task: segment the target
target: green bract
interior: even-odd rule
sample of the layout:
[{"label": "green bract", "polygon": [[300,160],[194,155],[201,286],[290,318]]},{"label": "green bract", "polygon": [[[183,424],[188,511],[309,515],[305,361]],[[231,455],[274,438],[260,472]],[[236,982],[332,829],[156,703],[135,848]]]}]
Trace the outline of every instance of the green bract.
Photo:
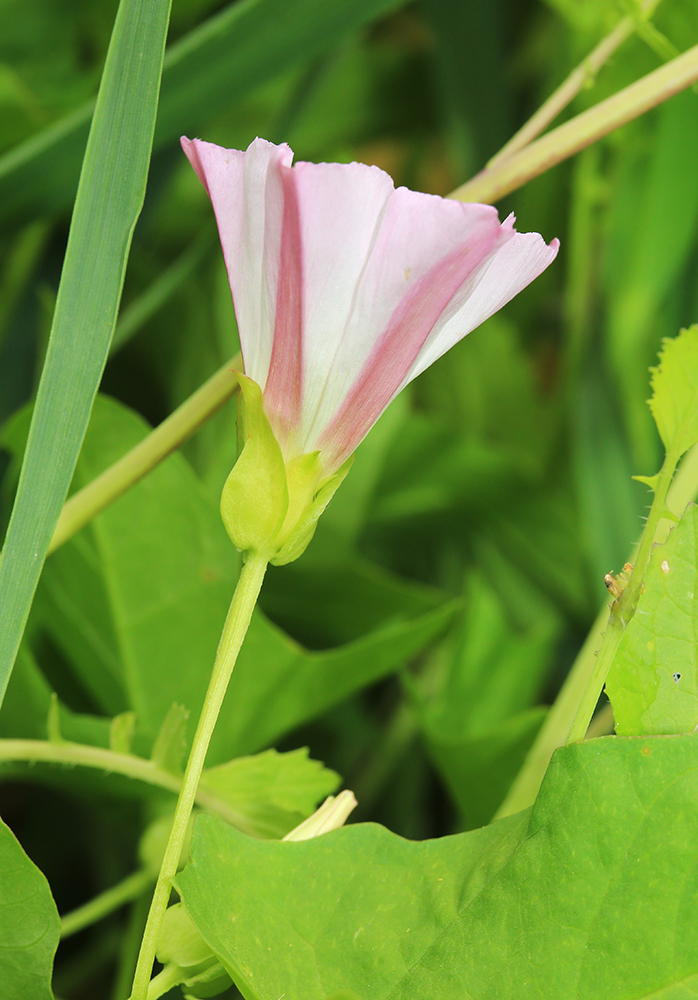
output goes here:
[{"label": "green bract", "polygon": [[221,501],[221,513],[228,534],[240,551],[264,553],[274,565],[283,565],[295,560],[304,552],[314,533],[317,521],[351,467],[352,457],[333,475],[323,480],[320,453],[316,452],[297,456],[285,463],[278,443],[263,409],[262,391],[254,381],[240,374],[240,393],[238,403],[238,434],[241,447],[240,455],[224,486]]}]

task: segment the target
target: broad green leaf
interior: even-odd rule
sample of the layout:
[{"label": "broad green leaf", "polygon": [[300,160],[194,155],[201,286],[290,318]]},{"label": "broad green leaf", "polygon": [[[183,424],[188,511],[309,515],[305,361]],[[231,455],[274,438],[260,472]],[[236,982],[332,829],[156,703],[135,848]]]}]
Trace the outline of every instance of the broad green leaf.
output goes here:
[{"label": "broad green leaf", "polygon": [[531,709],[538,699],[551,664],[559,630],[553,618],[540,616],[538,626],[526,630],[513,628],[499,596],[479,575],[472,574],[466,583],[463,620],[438,651],[433,669],[426,672],[424,682],[409,685],[428,752],[459,807],[461,823],[469,829],[490,821],[520,767],[545,714],[545,709]]},{"label": "broad green leaf", "polygon": [[[350,31],[398,6],[400,0],[305,0],[290,5],[284,0],[245,0],[231,4],[169,48],[163,66],[162,95],[155,136],[155,149],[174,145],[182,133],[198,134],[207,121],[258,86],[303,59],[309,59],[338,42]],[[13,220],[64,209],[73,195],[93,105],[88,102],[0,158],[0,218]],[[135,90],[143,103],[145,96],[143,90]]]},{"label": "broad green leaf", "polygon": [[653,549],[637,611],[627,627],[613,662],[606,684],[606,691],[612,703],[617,733],[621,735],[670,734],[692,732],[698,724],[698,650],[696,646],[696,634],[698,630],[698,506],[690,504],[679,525],[672,530],[666,542]]},{"label": "broad green leaf", "polygon": [[122,0],[114,27],[82,169],[46,360],[39,388],[13,514],[5,540],[0,569],[0,604],[3,610],[3,626],[0,635],[0,701],[4,696],[42,567],[45,554],[69,486],[106,359],[116,319],[133,230],[143,202],[152,141],[169,11],[169,1]]},{"label": "broad green leaf", "polygon": [[516,996],[516,1000],[688,1000],[698,988],[698,932],[693,918],[698,888],[698,739],[687,735],[641,739],[606,738],[569,746],[555,753],[534,808],[471,833],[425,842],[408,842],[375,825],[354,825],[297,845],[248,839],[211,817],[200,817],[195,826],[190,863],[175,881],[188,914],[248,1000],[325,1000],[336,989],[349,989],[365,1000],[499,1000]]},{"label": "broad green leaf", "polygon": [[[203,700],[227,608],[235,586],[240,559],[224,530],[217,508],[182,457],[174,454],[49,559],[39,592],[36,621],[55,640],[79,680],[106,715],[135,710],[141,734],[152,740],[174,701],[190,711],[190,735]],[[366,685],[399,668],[444,629],[454,613],[454,605],[413,600],[401,606],[394,600],[383,620],[371,619],[366,633],[350,643],[323,652],[308,652],[256,612],[239,658],[208,757],[212,764],[226,761],[236,754],[254,752]],[[75,488],[91,480],[146,435],[147,424],[115,401],[98,397],[76,472]]]},{"label": "broad green leaf", "polygon": [[541,620],[534,629],[516,629],[511,626],[501,599],[480,575],[472,574],[467,581],[463,597],[465,611],[458,628],[453,631],[446,667],[438,684],[431,683],[429,695],[422,700],[422,715],[430,730],[454,738],[486,732],[493,725],[534,704],[540,695],[551,662],[558,629],[553,619]]},{"label": "broad green leaf", "polygon": [[304,748],[281,754],[272,749],[253,756],[241,757],[224,764],[205,770],[199,787],[210,790],[230,804],[243,815],[256,834],[261,837],[280,839],[310,815],[321,801],[336,790],[341,780],[339,775],[308,757],[308,748]]},{"label": "broad green leaf", "polygon": [[58,944],[60,929],[59,917],[46,879],[27,856],[9,828],[0,821],[0,993],[8,1000],[24,998],[28,1000],[53,1000],[51,985],[53,958]]},{"label": "broad green leaf", "polygon": [[461,829],[473,829],[488,823],[496,813],[521,768],[546,715],[547,708],[535,707],[521,712],[493,725],[487,730],[458,736],[439,731],[438,725],[432,722],[423,724],[427,750],[458,808]]},{"label": "broad green leaf", "polygon": [[680,456],[698,441],[698,324],[682,331],[676,339],[664,339],[658,366],[652,370],[652,386],[653,394],[649,404],[666,450]]}]

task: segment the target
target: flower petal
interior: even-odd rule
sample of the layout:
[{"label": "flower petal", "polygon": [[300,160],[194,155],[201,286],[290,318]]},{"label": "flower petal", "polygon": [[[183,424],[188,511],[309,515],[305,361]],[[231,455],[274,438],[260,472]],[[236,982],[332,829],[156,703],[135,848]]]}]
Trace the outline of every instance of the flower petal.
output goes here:
[{"label": "flower petal", "polygon": [[[303,235],[305,306],[304,321],[304,394],[300,434],[304,447],[315,448],[374,354],[378,343],[383,343],[386,368],[380,373],[384,383],[395,383],[395,392],[414,361],[435,320],[470,271],[487,256],[500,231],[496,210],[489,206],[467,205],[401,189],[395,190],[386,174],[355,164],[334,166],[327,199],[317,197],[330,177],[328,165],[296,164]],[[390,324],[393,317],[406,300],[414,304],[409,337],[404,323],[398,333]],[[441,276],[425,295],[425,283],[436,269],[435,262],[441,265]],[[364,192],[370,176],[368,211]],[[382,390],[375,385],[376,399]]]},{"label": "flower petal", "polygon": [[335,467],[351,454],[383,411],[401,389],[465,336],[492,315],[544,270],[556,256],[559,244],[555,239],[548,247],[539,234],[517,234],[513,227],[514,217],[508,217],[494,236],[485,229],[478,238],[473,234],[470,244],[455,250],[435,265],[411,288],[397,308],[358,377],[322,435],[321,444],[328,467]]},{"label": "flower petal", "polygon": [[450,308],[436,325],[419,354],[403,385],[414,379],[464,337],[500,309],[547,268],[557,255],[560,241],[554,238],[548,246],[538,233],[518,233],[512,229],[514,220],[511,215],[502,225],[502,229],[510,227],[513,235],[511,239],[498,244],[492,256],[484,262],[473,277],[469,288],[454,298]]},{"label": "flower petal", "polygon": [[284,214],[284,198],[280,170],[281,165],[291,166],[293,154],[287,145],[276,146],[262,139],[256,139],[245,152],[225,149],[214,144],[182,137],[180,144],[210,196],[217,222],[237,318],[246,374],[264,388],[267,381],[272,353]]},{"label": "flower petal", "polygon": [[389,176],[377,168],[358,164],[292,164],[292,150],[256,139],[244,153],[185,138],[181,144],[213,201],[237,314],[246,373],[264,388],[264,407],[286,458],[321,449],[326,472],[338,468],[357,446],[388,403],[413,378],[522,289],[556,257],[558,242],[546,245],[539,235],[515,233],[512,216],[501,225],[494,207],[451,200],[394,188]]}]

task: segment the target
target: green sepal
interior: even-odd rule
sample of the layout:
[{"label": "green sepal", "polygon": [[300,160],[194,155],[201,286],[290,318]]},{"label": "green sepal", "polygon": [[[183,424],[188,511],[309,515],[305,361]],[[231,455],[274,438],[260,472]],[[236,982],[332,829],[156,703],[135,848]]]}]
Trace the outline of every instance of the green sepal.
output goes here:
[{"label": "green sepal", "polygon": [[[285,565],[295,560],[305,551],[313,536],[319,519],[349,471],[355,458],[351,456],[333,475],[322,484],[283,543],[276,555],[271,559],[271,563],[278,566]],[[311,456],[301,456],[305,458]]]},{"label": "green sepal", "polygon": [[646,485],[656,492],[656,487],[660,479],[660,474],[656,474],[653,476],[649,476],[635,475],[630,478]]},{"label": "green sepal", "polygon": [[230,538],[239,550],[265,552],[271,547],[285,520],[289,504],[285,465],[281,451],[263,409],[262,392],[256,382],[237,372],[240,388],[238,399],[238,433],[243,449],[224,486],[221,499],[221,515]]},{"label": "green sepal", "polygon": [[199,970],[203,967],[208,967],[215,956],[213,952],[197,929],[181,903],[177,903],[167,909],[159,933],[156,953],[158,960],[163,964],[174,963],[183,968]]},{"label": "green sepal", "polygon": [[187,998],[204,998],[216,996],[229,988],[232,984],[231,979],[186,912],[181,902],[167,908],[158,939],[157,958],[177,980]]}]

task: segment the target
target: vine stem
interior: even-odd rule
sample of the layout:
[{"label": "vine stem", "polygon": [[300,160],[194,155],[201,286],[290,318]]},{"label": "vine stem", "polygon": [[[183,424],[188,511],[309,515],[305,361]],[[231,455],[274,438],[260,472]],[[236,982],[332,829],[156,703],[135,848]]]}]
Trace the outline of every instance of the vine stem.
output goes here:
[{"label": "vine stem", "polygon": [[644,20],[649,18],[661,0],[643,0],[636,13],[627,15],[615,27],[572,72],[517,133],[488,162],[485,169],[490,170],[499,165],[516,152],[522,149],[539,136],[544,130],[595,77],[619,46],[637,30],[640,17]]},{"label": "vine stem", "polygon": [[510,155],[491,168],[487,168],[451,193],[449,197],[463,201],[493,203],[599,139],[695,83],[698,78],[698,44],[668,63]]},{"label": "vine stem", "polygon": [[[181,789],[182,781],[177,775],[144,758],[99,747],[66,741],[54,742],[44,740],[0,739],[0,764],[17,762],[26,763],[46,763],[71,767],[80,766],[92,768],[119,775],[164,789],[177,795]],[[196,803],[204,809],[218,816],[231,825],[251,836],[255,836],[255,829],[246,816],[227,800],[206,787],[205,781],[200,784],[196,796]]]},{"label": "vine stem", "polygon": [[[597,702],[607,675],[598,663],[605,640],[604,626],[608,620],[608,611],[605,606],[599,613],[521,769],[494,818],[499,819],[518,812],[533,804],[552,755],[557,748],[572,741],[572,730],[576,739],[585,738],[583,717],[591,718],[588,706],[592,701],[591,712]],[[685,457],[667,495],[667,489],[676,460],[675,456],[667,457],[659,475],[654,500],[642,538],[636,550],[634,571],[624,594],[631,590],[624,600],[625,614],[629,611],[628,603],[639,596],[644,571],[639,572],[643,559],[646,567],[653,544],[666,541],[670,521],[662,520],[665,504],[673,511],[682,511],[698,492],[698,445]],[[582,699],[586,707],[581,709]]]},{"label": "vine stem", "polygon": [[654,486],[654,498],[640,542],[631,575],[626,587],[611,606],[608,624],[595,663],[566,740],[567,744],[583,739],[600,696],[610,668],[627,626],[636,611],[659,522],[665,514],[667,495],[680,455],[670,450],[667,454]]},{"label": "vine stem", "polygon": [[125,904],[134,900],[152,884],[153,876],[149,870],[139,870],[128,876],[117,885],[105,891],[77,909],[67,914],[61,918],[61,940],[80,931],[115,911]]},{"label": "vine stem", "polygon": [[212,735],[237,657],[249,625],[269,561],[258,553],[251,553],[243,566],[225,623],[208,688],[194,738],[175,812],[172,827],[155,888],[143,936],[132,987],[131,1000],[146,1000],[160,928],[168,904],[172,877],[176,874],[199,781]]}]

